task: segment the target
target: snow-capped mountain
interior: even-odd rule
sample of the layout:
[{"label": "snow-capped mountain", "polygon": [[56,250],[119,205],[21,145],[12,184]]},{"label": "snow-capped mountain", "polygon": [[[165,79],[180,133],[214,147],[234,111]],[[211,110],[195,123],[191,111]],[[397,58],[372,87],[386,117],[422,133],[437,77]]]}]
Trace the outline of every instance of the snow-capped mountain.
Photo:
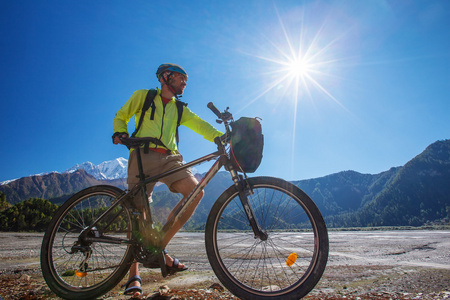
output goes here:
[{"label": "snow-capped mountain", "polygon": [[94,164],[90,162],[86,162],[81,164],[77,164],[71,168],[63,173],[71,173],[79,169],[84,169],[87,173],[100,180],[126,178],[127,176],[127,170],[128,160],[121,157],[110,161],[106,161],[98,165],[94,165]]},{"label": "snow-capped mountain", "polygon": [[126,178],[127,176],[127,172],[128,160],[124,158],[121,157],[114,160],[108,161],[101,163],[98,167],[103,175],[104,175],[106,179],[111,179]]}]

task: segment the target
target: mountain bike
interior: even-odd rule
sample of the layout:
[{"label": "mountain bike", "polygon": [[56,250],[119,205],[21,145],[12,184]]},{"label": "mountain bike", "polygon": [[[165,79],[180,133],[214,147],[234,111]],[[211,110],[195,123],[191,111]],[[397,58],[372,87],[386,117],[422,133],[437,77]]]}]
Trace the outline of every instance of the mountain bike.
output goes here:
[{"label": "mountain bike", "polygon": [[[229,140],[233,133],[230,127],[234,121],[227,108],[222,113],[210,103],[208,107],[218,116],[218,122],[225,124],[226,133],[221,137],[216,138],[217,151],[156,176],[147,179],[142,171],[141,146],[154,140],[150,138],[124,138],[121,142],[136,151],[140,179],[140,183],[128,190],[122,190],[114,186],[102,185],[87,188],[75,194],[58,209],[44,236],[41,251],[41,266],[44,278],[52,291],[64,299],[92,299],[107,293],[123,279],[133,262],[137,261],[148,267],[160,267],[163,278],[168,275],[162,247],[158,243],[160,237],[185,211],[189,205],[223,166],[230,174],[234,183],[220,195],[210,211],[205,228],[205,243],[209,262],[217,277],[228,290],[241,299],[298,299],[309,293],[319,281],[325,269],[328,257],[328,235],[326,226],[320,211],[308,195],[295,185],[282,179],[270,177],[247,177],[247,173],[238,171],[233,166]],[[132,199],[138,196],[147,199],[146,185],[185,168],[189,168],[206,161],[214,161],[213,165],[189,196],[181,204],[169,220],[159,229],[153,224],[150,203],[146,203],[143,211],[134,208]],[[142,215],[147,216],[144,223]]]}]

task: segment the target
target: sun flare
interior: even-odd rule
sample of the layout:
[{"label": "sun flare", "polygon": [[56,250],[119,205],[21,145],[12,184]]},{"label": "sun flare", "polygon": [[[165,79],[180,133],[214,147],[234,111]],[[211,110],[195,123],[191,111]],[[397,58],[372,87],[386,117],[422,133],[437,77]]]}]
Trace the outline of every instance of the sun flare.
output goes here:
[{"label": "sun flare", "polygon": [[[327,27],[326,19],[322,25],[316,22],[311,26],[304,23],[305,17],[300,15],[301,23],[292,24],[287,28],[283,22],[287,19],[280,16],[276,8],[281,31],[275,32],[271,38],[265,32],[262,36],[266,43],[261,43],[259,54],[248,54],[258,59],[263,81],[262,87],[241,109],[244,109],[256,101],[267,95],[266,99],[272,102],[274,98],[283,99],[272,103],[278,103],[285,106],[291,103],[293,116],[291,153],[293,162],[296,154],[295,145],[298,116],[298,110],[307,102],[316,108],[324,100],[329,100],[348,112],[347,108],[334,96],[328,87],[335,87],[337,81],[341,80],[336,71],[343,60],[338,58],[342,50],[342,41],[347,32],[340,32],[337,36],[333,27]],[[286,119],[285,115],[279,117]]]},{"label": "sun flare", "polygon": [[306,25],[305,16],[300,16],[301,22],[294,25],[285,26],[285,18],[280,16],[275,6],[281,30],[273,33],[272,37],[263,33],[262,37],[266,42],[261,44],[261,49],[258,54],[253,53],[249,55],[260,60],[259,65],[266,80],[264,86],[243,108],[251,104],[272,91],[284,99],[295,102],[295,109],[299,100],[308,100],[314,104],[320,99],[331,100],[345,110],[347,110],[326,86],[333,86],[333,80],[339,80],[336,70],[344,59],[339,57],[343,48],[341,43],[347,32],[340,32],[337,36],[332,28],[326,26],[326,19],[321,25],[316,23],[312,26]]}]

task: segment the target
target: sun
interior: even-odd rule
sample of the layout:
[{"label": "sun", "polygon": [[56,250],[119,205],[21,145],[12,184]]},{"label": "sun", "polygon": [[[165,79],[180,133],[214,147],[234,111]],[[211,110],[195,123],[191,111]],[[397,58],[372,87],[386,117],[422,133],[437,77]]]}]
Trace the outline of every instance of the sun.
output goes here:
[{"label": "sun", "polygon": [[313,66],[307,62],[304,58],[300,57],[299,57],[287,62],[287,72],[288,70],[290,76],[300,77],[305,78],[303,77],[308,76],[308,73],[312,70]]},{"label": "sun", "polygon": [[265,95],[273,91],[279,96],[294,102],[296,110],[298,107],[298,102],[307,98],[313,103],[318,101],[318,99],[326,99],[330,100],[345,110],[348,111],[326,86],[331,81],[340,79],[334,72],[337,66],[345,60],[344,58],[338,58],[334,50],[335,46],[340,42],[345,33],[338,36],[327,34],[323,27],[319,27],[314,34],[311,29],[306,30],[307,25],[296,27],[299,32],[290,34],[286,28],[281,17],[279,17],[280,27],[283,34],[278,34],[276,41],[264,36],[267,42],[259,54],[248,54],[251,56],[266,63],[260,63],[261,72],[266,78],[264,86],[243,108],[245,108]]}]

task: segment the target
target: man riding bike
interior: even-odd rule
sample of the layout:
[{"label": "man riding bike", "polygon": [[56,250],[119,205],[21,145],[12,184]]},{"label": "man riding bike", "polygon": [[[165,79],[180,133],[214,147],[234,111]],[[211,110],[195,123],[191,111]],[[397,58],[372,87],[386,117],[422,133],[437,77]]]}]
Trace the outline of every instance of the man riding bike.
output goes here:
[{"label": "man riding bike", "polygon": [[[135,116],[136,125],[139,129],[135,137],[152,137],[158,139],[161,143],[155,144],[149,143],[148,148],[141,151],[144,174],[148,177],[156,175],[182,165],[182,157],[178,151],[177,138],[177,125],[184,125],[213,143],[215,137],[223,135],[207,122],[203,120],[183,104],[182,113],[179,124],[177,124],[179,110],[176,102],[183,93],[187,83],[188,75],[182,67],[174,64],[163,64],[158,67],[156,74],[161,86],[156,92],[151,108],[146,111],[141,126],[138,125],[147,96],[148,90],[137,90],[117,113],[113,121],[114,131],[113,140],[114,144],[122,144],[120,138],[128,137],[127,124],[132,116]],[[169,187],[170,191],[183,194],[183,198],[172,210],[169,216],[177,209],[198,183],[189,168],[173,174],[160,180]],[[180,219],[171,226],[163,235],[159,246],[165,247],[176,233],[180,230],[194,212],[204,194],[203,190]],[[129,279],[125,286],[125,294],[137,296],[143,293],[140,286],[141,280],[139,276],[138,263],[134,262],[130,269]],[[130,188],[139,183],[138,170],[135,151],[131,151],[128,163],[128,176],[127,183]],[[187,268],[165,252],[166,266],[169,272],[185,271]],[[151,201],[138,196],[133,204],[138,209],[142,211],[143,207],[142,201]],[[150,195],[155,185],[153,182],[146,187]]]}]

